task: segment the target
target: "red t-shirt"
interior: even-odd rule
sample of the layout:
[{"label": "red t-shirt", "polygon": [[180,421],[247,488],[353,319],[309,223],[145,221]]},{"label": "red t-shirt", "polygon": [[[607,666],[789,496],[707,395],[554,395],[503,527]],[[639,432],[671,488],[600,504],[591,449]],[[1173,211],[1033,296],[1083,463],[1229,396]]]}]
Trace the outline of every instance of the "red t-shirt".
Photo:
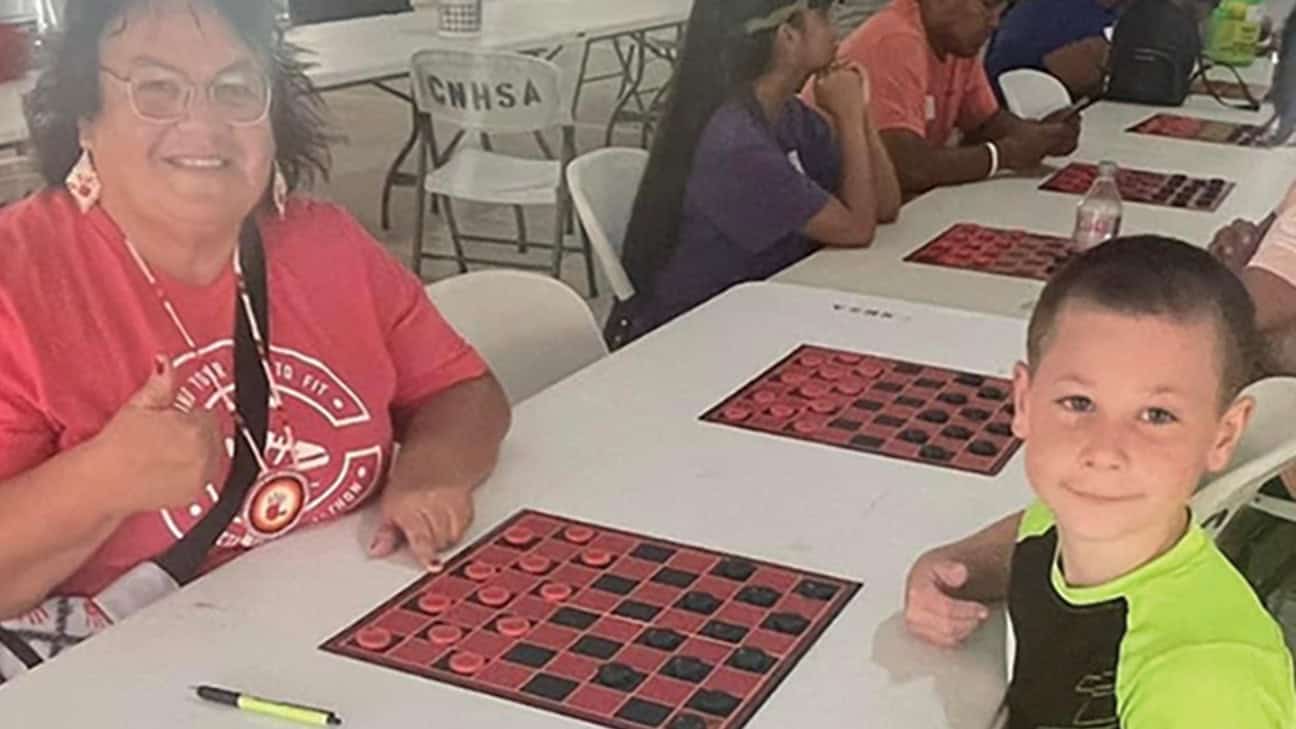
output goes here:
[{"label": "red t-shirt", "polygon": [[927,40],[918,0],[894,0],[891,4],[854,31],[840,44],[838,55],[862,65],[868,73],[871,87],[870,112],[878,130],[901,129],[911,131],[939,148],[954,141],[954,129],[969,133],[988,121],[1000,110],[980,58],[962,58],[949,54],[943,59],[938,57]]},{"label": "red t-shirt", "polygon": [[[82,215],[65,191],[49,191],[0,211],[0,479],[14,476],[94,436],[147,379],[155,354],[170,354],[180,384],[177,407],[214,409],[225,436],[227,457],[218,480],[187,508],[132,515],[57,593],[93,595],[129,568],[164,551],[209,511],[222,488],[236,432],[216,389],[233,390],[233,329],[236,286],[231,264],[210,286],[194,287],[156,273],[202,355],[194,358],[127,251],[121,231],[101,208]],[[392,456],[393,418],[433,394],[487,372],[487,366],[434,309],[418,280],[371,238],[354,219],[335,205],[294,199],[283,219],[267,215],[262,221],[269,290],[272,370],[285,400],[283,415],[295,434],[297,463],[309,482],[300,526],[334,518],[360,505],[381,484]],[[264,541],[248,533],[238,518],[219,539],[211,564]],[[266,451],[272,466],[289,463],[281,422],[273,416]]]}]

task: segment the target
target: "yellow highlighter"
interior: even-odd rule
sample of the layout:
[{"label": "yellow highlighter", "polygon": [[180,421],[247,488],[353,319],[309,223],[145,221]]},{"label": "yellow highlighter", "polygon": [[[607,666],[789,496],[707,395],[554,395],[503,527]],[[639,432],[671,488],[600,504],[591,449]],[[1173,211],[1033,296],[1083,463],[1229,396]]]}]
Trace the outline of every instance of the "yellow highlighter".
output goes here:
[{"label": "yellow highlighter", "polygon": [[194,686],[198,697],[204,700],[228,706],[252,713],[260,714],[308,725],[319,726],[337,726],[342,724],[341,718],[333,711],[270,700],[230,690],[211,686]]}]

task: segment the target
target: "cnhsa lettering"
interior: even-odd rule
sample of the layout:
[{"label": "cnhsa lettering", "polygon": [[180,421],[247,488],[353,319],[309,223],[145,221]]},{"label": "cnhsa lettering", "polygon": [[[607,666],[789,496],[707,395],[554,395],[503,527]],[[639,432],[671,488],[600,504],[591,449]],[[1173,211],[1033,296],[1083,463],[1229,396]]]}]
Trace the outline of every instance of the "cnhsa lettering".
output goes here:
[{"label": "cnhsa lettering", "polygon": [[433,100],[438,104],[456,109],[476,111],[489,111],[495,108],[502,109],[513,109],[520,105],[524,107],[542,103],[543,99],[533,80],[527,79],[523,88],[519,91],[518,86],[513,80],[493,84],[482,81],[467,81],[443,79],[435,75],[430,75],[427,80],[428,90]]}]

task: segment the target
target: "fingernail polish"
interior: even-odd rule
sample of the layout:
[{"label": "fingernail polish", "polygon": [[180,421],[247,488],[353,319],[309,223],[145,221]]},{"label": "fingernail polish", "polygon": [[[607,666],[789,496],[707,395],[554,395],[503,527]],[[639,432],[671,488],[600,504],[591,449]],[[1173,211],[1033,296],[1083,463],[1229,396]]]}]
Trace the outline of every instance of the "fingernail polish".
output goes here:
[{"label": "fingernail polish", "polygon": [[154,359],[154,373],[160,376],[165,372],[166,364],[165,358],[161,355],[157,355]]}]

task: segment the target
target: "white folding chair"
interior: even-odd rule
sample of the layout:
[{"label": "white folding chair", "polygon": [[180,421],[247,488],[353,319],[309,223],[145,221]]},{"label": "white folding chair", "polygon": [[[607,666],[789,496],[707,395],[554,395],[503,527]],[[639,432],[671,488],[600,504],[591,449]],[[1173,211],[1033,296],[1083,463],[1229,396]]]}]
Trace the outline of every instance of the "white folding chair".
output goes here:
[{"label": "white folding chair", "polygon": [[[560,68],[547,60],[517,53],[446,50],[427,50],[415,54],[411,63],[415,102],[420,121],[418,177],[425,193],[441,199],[454,248],[454,256],[423,252],[425,202],[420,194],[416,217],[412,264],[418,274],[423,259],[455,260],[464,273],[470,263],[546,270],[559,278],[564,251],[585,254],[591,291],[594,285],[593,262],[588,247],[568,249],[563,244],[571,207],[563,170],[575,153],[574,124],[563,95]],[[455,217],[452,199],[512,206],[519,235],[513,239],[462,233]],[[549,266],[467,256],[464,251],[464,242],[516,245],[521,253],[530,245],[553,250]],[[546,153],[546,159],[523,158],[491,151],[490,135],[531,134]],[[524,208],[528,206],[554,206],[555,235],[552,244],[528,240]],[[456,136],[443,151],[437,151],[433,125],[439,121],[457,128]],[[553,159],[543,132],[561,129],[563,145],[559,159]],[[481,137],[481,146],[463,142],[466,136]]]},{"label": "white folding chair", "polygon": [[607,348],[589,306],[565,283],[535,273],[505,270],[487,270],[451,277],[428,285],[425,290],[440,312],[460,334],[478,350],[502,384],[511,403],[518,403],[607,355]]},{"label": "white folding chair", "polygon": [[1018,117],[1031,120],[1040,119],[1071,104],[1070,93],[1062,82],[1048,73],[1033,69],[1015,69],[1001,74],[998,79],[1009,110]]},{"label": "white folding chair", "polygon": [[[1258,494],[1263,484],[1296,460],[1296,428],[1292,428],[1292,415],[1296,410],[1296,377],[1274,377],[1256,382],[1245,390],[1256,402],[1252,419],[1228,467],[1200,487],[1192,501],[1192,509],[1197,520],[1213,536],[1217,536],[1242,507],[1248,505],[1267,511],[1261,503],[1272,501],[1282,505],[1291,503]],[[1283,517],[1295,521],[1296,517]]]},{"label": "white folding chair", "polygon": [[634,288],[622,264],[621,257],[626,229],[630,218],[636,194],[650,153],[638,148],[611,147],[597,150],[578,157],[567,167],[567,179],[574,205],[588,239],[616,298],[624,302],[634,295]]}]

